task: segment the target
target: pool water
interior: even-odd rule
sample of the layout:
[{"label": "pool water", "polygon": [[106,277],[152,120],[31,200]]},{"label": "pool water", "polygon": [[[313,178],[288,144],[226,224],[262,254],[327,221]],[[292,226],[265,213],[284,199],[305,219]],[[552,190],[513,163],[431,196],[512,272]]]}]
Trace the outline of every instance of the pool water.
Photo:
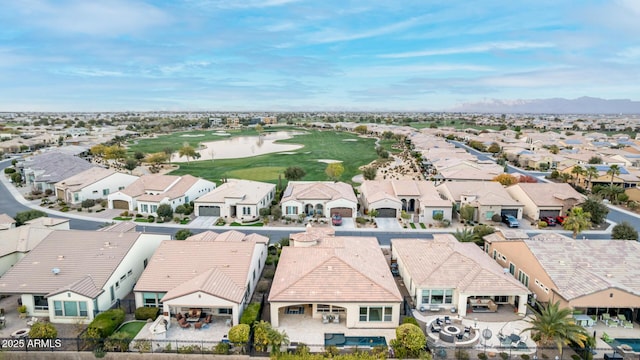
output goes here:
[{"label": "pool water", "polygon": [[618,338],[614,339],[614,342],[619,344],[620,345],[626,345],[630,346],[633,350],[635,352],[640,352],[640,339],[636,338]]},{"label": "pool water", "polygon": [[370,347],[381,346],[387,346],[385,337],[357,336],[345,336],[341,333],[329,333],[325,335],[325,346],[366,346]]}]

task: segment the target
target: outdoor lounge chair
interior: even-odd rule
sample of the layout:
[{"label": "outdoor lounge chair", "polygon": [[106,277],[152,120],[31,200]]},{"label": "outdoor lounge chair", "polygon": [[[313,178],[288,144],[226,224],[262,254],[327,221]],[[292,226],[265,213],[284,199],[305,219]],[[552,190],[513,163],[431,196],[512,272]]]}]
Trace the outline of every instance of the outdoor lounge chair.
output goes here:
[{"label": "outdoor lounge chair", "polygon": [[339,320],[340,318],[339,314],[335,314],[333,317],[333,323],[339,324],[338,323],[341,321]]},{"label": "outdoor lounge chair", "polygon": [[197,322],[194,324],[194,328],[197,329],[201,329],[203,325],[203,322]]},{"label": "outdoor lounge chair", "polygon": [[628,328],[633,329],[634,327],[632,322],[626,320],[621,322],[623,327],[626,328]]},{"label": "outdoor lounge chair", "polygon": [[607,326],[610,320],[611,322],[611,319],[610,314],[606,313],[603,313],[601,316],[601,321],[606,324]]},{"label": "outdoor lounge chair", "polygon": [[323,324],[328,324],[329,322],[329,318],[327,314],[322,314],[322,320]]},{"label": "outdoor lounge chair", "polygon": [[182,318],[182,319],[178,321],[178,325],[179,324],[181,328],[190,328],[191,326],[191,324],[187,322],[185,318]]},{"label": "outdoor lounge chair", "polygon": [[441,331],[441,327],[439,325],[435,325],[432,323],[430,327],[431,332],[435,333],[439,333]]},{"label": "outdoor lounge chair", "polygon": [[620,322],[622,322],[627,321],[626,316],[622,314],[618,314],[617,317]]},{"label": "outdoor lounge chair", "polygon": [[609,320],[607,326],[610,327],[618,327],[618,323],[612,320]]},{"label": "outdoor lounge chair", "polygon": [[183,315],[182,314],[178,312],[175,316],[176,316],[176,320],[179,321],[183,318]]}]

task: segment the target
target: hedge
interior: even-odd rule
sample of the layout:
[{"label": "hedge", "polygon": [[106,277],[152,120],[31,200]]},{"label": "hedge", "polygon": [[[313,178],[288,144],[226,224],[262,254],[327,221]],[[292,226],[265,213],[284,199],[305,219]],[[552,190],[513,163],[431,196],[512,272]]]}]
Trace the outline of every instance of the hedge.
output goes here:
[{"label": "hedge", "polygon": [[257,319],[260,312],[260,303],[252,303],[247,306],[247,307],[242,314],[240,321],[241,325],[242,324],[252,325]]},{"label": "hedge", "polygon": [[13,168],[5,168],[4,171],[5,174],[12,174],[16,172],[17,171]]},{"label": "hedge", "polygon": [[135,309],[135,319],[138,320],[146,320],[150,319],[152,320],[156,320],[157,316],[159,315],[160,309],[156,307],[140,307]]},{"label": "hedge", "polygon": [[124,322],[125,318],[125,312],[121,309],[112,309],[101,313],[97,315],[94,319],[88,326],[88,328],[93,328],[97,330],[100,334],[101,338],[106,338],[113,334],[116,329]]}]

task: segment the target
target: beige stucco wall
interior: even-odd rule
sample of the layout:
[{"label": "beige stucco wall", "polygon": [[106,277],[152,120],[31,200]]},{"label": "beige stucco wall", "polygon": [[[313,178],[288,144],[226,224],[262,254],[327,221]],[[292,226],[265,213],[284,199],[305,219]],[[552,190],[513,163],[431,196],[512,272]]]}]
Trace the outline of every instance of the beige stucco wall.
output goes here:
[{"label": "beige stucco wall", "polygon": [[[360,303],[322,302],[317,302],[323,304],[337,306],[345,308],[346,317],[344,323],[347,328],[363,328],[374,329],[378,328],[383,329],[394,328],[398,326],[400,317],[400,307],[401,303],[399,302],[382,302],[370,303],[366,302]],[[359,310],[360,306],[377,307],[375,306],[386,307],[392,307],[392,317],[391,321],[363,322],[359,321]],[[275,327],[279,327],[279,317],[284,314],[284,309],[289,306],[304,305],[310,304],[303,302],[271,302],[270,306],[271,324]],[[312,303],[312,317],[320,322],[323,314],[316,311],[317,303]]]}]

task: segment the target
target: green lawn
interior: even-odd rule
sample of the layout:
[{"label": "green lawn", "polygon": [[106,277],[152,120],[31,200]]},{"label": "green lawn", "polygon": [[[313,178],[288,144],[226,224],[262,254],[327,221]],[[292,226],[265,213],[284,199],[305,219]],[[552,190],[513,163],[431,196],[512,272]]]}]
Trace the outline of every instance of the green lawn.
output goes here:
[{"label": "green lawn", "polygon": [[[180,168],[170,173],[176,175],[188,174],[214,181],[224,177],[231,178],[239,178],[274,183],[278,183],[278,176],[289,166],[301,166],[308,174],[301,180],[312,181],[329,180],[324,171],[328,164],[316,161],[320,159],[342,160],[345,171],[341,177],[341,181],[350,182],[352,177],[360,173],[358,167],[369,163],[377,158],[374,147],[375,139],[369,138],[359,138],[354,134],[343,132],[307,130],[307,135],[297,135],[292,138],[278,141],[279,143],[300,144],[304,146],[293,154],[281,154],[277,153],[261,155],[249,158],[208,160],[194,161],[187,163],[180,163]],[[282,178],[283,184],[287,181]]]},{"label": "green lawn", "polygon": [[[452,121],[441,121],[440,124],[437,124],[437,128],[448,127],[452,127],[459,130],[469,128],[480,130],[490,129],[493,130],[499,130],[499,126],[487,126],[481,125],[483,126],[472,124],[466,124],[459,120],[455,120],[455,124],[452,124]],[[429,128],[433,122],[413,122],[408,125],[417,129]]]},{"label": "green lawn", "polygon": [[[403,150],[400,148],[398,148],[400,144],[398,141],[391,139],[388,139],[384,140],[380,140],[379,145],[380,146],[382,147],[390,153],[396,154],[401,152]],[[394,148],[393,146],[397,144],[397,145],[399,145]]]},{"label": "green lawn", "polygon": [[248,226],[261,227],[265,225],[261,222],[258,222],[254,223],[244,224],[236,222],[233,222],[229,225],[232,226]]},{"label": "green lawn", "polygon": [[145,325],[147,323],[144,321],[135,321],[124,324],[115,332],[124,332],[129,334],[131,338],[134,338]]}]

